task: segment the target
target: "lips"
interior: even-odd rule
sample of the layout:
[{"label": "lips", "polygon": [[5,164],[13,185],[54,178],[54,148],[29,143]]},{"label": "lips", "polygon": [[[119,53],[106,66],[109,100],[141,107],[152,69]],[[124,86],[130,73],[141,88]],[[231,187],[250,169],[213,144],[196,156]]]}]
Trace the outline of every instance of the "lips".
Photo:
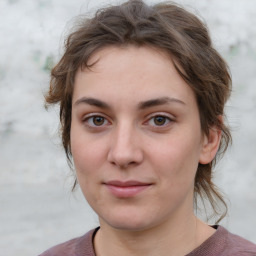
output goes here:
[{"label": "lips", "polygon": [[150,187],[151,187],[152,183],[147,183],[133,180],[127,181],[123,182],[125,181],[112,180],[114,181],[109,181],[105,183],[102,183],[106,186],[110,193],[119,198],[125,198],[134,197],[144,191]]}]

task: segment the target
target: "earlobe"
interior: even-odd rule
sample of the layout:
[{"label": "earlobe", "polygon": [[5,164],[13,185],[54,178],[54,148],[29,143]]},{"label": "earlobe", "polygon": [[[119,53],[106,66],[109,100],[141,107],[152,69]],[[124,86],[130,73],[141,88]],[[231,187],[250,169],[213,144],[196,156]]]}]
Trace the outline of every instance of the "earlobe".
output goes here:
[{"label": "earlobe", "polygon": [[202,146],[199,161],[199,163],[203,164],[207,164],[211,162],[214,158],[219,148],[221,137],[221,130],[216,127],[212,127],[209,131],[209,135],[207,137],[205,134],[202,142]]}]

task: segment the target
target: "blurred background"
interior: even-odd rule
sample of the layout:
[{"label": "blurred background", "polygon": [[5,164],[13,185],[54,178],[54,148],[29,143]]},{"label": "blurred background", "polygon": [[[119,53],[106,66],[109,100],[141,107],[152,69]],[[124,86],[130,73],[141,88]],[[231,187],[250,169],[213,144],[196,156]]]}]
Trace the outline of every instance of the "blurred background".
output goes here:
[{"label": "blurred background", "polygon": [[[0,256],[29,255],[37,255],[51,246],[82,234],[98,224],[97,218],[88,206],[79,189],[75,193],[71,193],[72,178],[61,145],[58,132],[58,108],[52,108],[47,112],[44,108],[44,100],[43,93],[47,90],[49,81],[49,70],[61,55],[63,42],[66,33],[72,24],[73,17],[88,12],[93,12],[99,7],[117,1],[85,0],[32,0],[0,0],[0,7],[0,249]],[[229,200],[229,216],[221,223],[230,230],[256,243],[256,104],[256,1],[246,0],[176,0],[185,7],[200,16],[208,25],[215,46],[229,63],[233,78],[233,94],[226,108],[229,123],[233,131],[234,143],[222,161],[217,165],[215,175],[216,181]]]}]

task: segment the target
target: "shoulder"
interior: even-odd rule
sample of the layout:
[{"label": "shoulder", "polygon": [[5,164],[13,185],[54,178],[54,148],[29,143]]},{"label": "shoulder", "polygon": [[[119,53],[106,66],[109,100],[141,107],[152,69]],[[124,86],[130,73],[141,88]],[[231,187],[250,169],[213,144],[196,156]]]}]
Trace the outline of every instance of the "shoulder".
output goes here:
[{"label": "shoulder", "polygon": [[94,250],[93,247],[93,238],[98,228],[97,229],[91,230],[83,236],[75,238],[60,244],[56,245],[39,255],[40,256],[75,256],[79,255],[84,256],[95,256]]},{"label": "shoulder", "polygon": [[231,233],[228,230],[221,226],[213,226],[216,230],[216,232],[202,244],[192,252],[186,255],[189,256],[256,256],[256,245],[253,243],[241,237]]},{"label": "shoulder", "polygon": [[57,256],[64,255],[62,256],[69,255],[76,255],[75,252],[75,250],[76,246],[81,238],[82,237],[78,237],[63,243],[59,244],[55,246],[54,246],[38,256]]},{"label": "shoulder", "polygon": [[256,256],[256,244],[253,243],[237,235],[231,233],[227,231],[226,244],[226,250],[228,254],[226,255],[230,255],[234,256],[236,255],[243,256]]}]

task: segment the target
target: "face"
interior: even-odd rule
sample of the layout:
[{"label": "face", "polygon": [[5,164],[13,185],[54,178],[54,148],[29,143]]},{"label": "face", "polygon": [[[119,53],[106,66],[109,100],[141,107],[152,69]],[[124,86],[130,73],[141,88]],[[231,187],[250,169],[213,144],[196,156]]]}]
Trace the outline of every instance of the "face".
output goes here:
[{"label": "face", "polygon": [[185,217],[193,213],[193,198],[194,180],[198,164],[203,156],[203,136],[201,131],[199,113],[194,93],[177,72],[170,57],[152,48],[131,46],[124,48],[108,47],[94,54],[90,60],[91,64],[98,60],[91,70],[86,69],[78,70],[75,80],[72,111],[71,134],[71,148],[79,184],[86,199],[98,215],[101,225],[105,225],[120,229],[131,230],[145,230],[172,220],[180,216]]}]

